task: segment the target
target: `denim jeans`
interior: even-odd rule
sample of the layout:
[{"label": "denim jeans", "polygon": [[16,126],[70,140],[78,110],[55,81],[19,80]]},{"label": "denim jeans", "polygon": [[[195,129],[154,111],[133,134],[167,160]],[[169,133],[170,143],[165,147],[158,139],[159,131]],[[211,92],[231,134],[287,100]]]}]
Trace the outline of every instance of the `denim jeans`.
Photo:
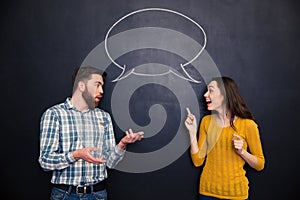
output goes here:
[{"label": "denim jeans", "polygon": [[207,196],[199,194],[199,200],[220,200],[218,198]]},{"label": "denim jeans", "polygon": [[[220,200],[218,198],[207,196],[199,194],[199,199],[202,200]],[[248,199],[247,199],[245,200],[250,200]]]},{"label": "denim jeans", "polygon": [[107,200],[107,192],[106,190],[96,191],[98,192],[93,192],[89,194],[83,194],[69,193],[69,191],[67,191],[54,187],[53,186],[51,193],[51,200]]}]

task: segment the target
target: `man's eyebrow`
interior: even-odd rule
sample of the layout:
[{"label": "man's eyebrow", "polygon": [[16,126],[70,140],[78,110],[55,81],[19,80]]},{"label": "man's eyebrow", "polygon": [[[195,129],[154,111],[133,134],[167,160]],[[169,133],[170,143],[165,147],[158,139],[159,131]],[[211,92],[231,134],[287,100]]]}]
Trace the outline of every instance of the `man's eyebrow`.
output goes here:
[{"label": "man's eyebrow", "polygon": [[101,82],[99,81],[94,81],[95,84],[101,84]]},{"label": "man's eyebrow", "polygon": [[98,81],[97,81],[95,83],[102,85],[105,83]]}]

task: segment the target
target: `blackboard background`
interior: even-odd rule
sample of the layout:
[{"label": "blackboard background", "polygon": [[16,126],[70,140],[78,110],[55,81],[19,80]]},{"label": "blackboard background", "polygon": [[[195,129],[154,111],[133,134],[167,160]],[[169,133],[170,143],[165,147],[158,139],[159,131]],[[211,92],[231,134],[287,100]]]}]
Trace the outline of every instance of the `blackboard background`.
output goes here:
[{"label": "blackboard background", "polygon": [[[175,1],[169,0],[151,1],[141,0],[137,1],[129,0],[118,1],[114,0],[69,0],[53,1],[47,0],[39,1],[35,0],[19,1],[3,2],[1,8],[1,86],[2,91],[1,150],[1,193],[10,196],[10,199],[48,199],[50,190],[50,174],[42,171],[37,161],[39,150],[39,120],[42,113],[46,108],[62,101],[71,93],[70,75],[75,67],[79,66],[87,54],[102,41],[108,28],[117,20],[124,15],[135,10],[148,7],[161,7],[175,10],[188,15],[205,26],[209,41],[206,48],[218,67],[222,75],[231,76],[238,82],[241,91],[259,123],[266,161],[265,169],[261,172],[256,172],[249,168],[246,169],[250,180],[250,199],[258,200],[267,199],[290,199],[298,194],[296,182],[299,178],[299,169],[296,163],[299,157],[299,133],[298,129],[300,118],[298,69],[300,60],[298,54],[300,29],[299,25],[299,3],[295,0],[267,0],[263,1],[253,0],[195,0]],[[133,174],[110,170],[109,193],[111,199],[187,199],[196,199],[198,187],[198,178],[201,168],[194,168],[191,164],[188,152],[166,168],[151,173]]]}]

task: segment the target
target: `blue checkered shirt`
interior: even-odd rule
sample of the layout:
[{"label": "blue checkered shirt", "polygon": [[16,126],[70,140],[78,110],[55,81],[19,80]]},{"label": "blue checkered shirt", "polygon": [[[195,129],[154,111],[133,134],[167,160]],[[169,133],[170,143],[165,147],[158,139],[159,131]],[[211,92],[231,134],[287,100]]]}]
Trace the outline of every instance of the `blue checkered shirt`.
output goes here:
[{"label": "blue checkered shirt", "polygon": [[[108,113],[98,108],[82,112],[76,109],[71,103],[69,97],[65,102],[54,106],[46,110],[41,117],[40,128],[40,151],[39,162],[42,168],[46,171],[53,170],[51,182],[55,184],[80,185],[89,185],[94,184],[107,178],[107,172],[106,167],[112,168],[116,166],[119,161],[123,158],[125,151],[121,151],[117,148],[114,135],[112,123],[110,116]],[[81,159],[76,161],[72,154],[73,151],[90,146],[98,147],[100,150],[96,156],[103,155],[107,161],[106,163],[97,165],[85,161]]]}]

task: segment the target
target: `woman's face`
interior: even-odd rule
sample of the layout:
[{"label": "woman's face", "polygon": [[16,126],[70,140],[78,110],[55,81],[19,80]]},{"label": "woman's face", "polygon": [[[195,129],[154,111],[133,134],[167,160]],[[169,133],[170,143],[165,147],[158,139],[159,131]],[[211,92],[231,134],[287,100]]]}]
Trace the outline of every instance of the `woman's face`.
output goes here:
[{"label": "woman's face", "polygon": [[207,87],[208,89],[206,93],[204,95],[206,102],[208,111],[209,110],[214,110],[218,111],[218,110],[222,109],[222,108],[224,97],[221,93],[221,92],[218,86],[216,81],[211,81],[208,85]]}]

